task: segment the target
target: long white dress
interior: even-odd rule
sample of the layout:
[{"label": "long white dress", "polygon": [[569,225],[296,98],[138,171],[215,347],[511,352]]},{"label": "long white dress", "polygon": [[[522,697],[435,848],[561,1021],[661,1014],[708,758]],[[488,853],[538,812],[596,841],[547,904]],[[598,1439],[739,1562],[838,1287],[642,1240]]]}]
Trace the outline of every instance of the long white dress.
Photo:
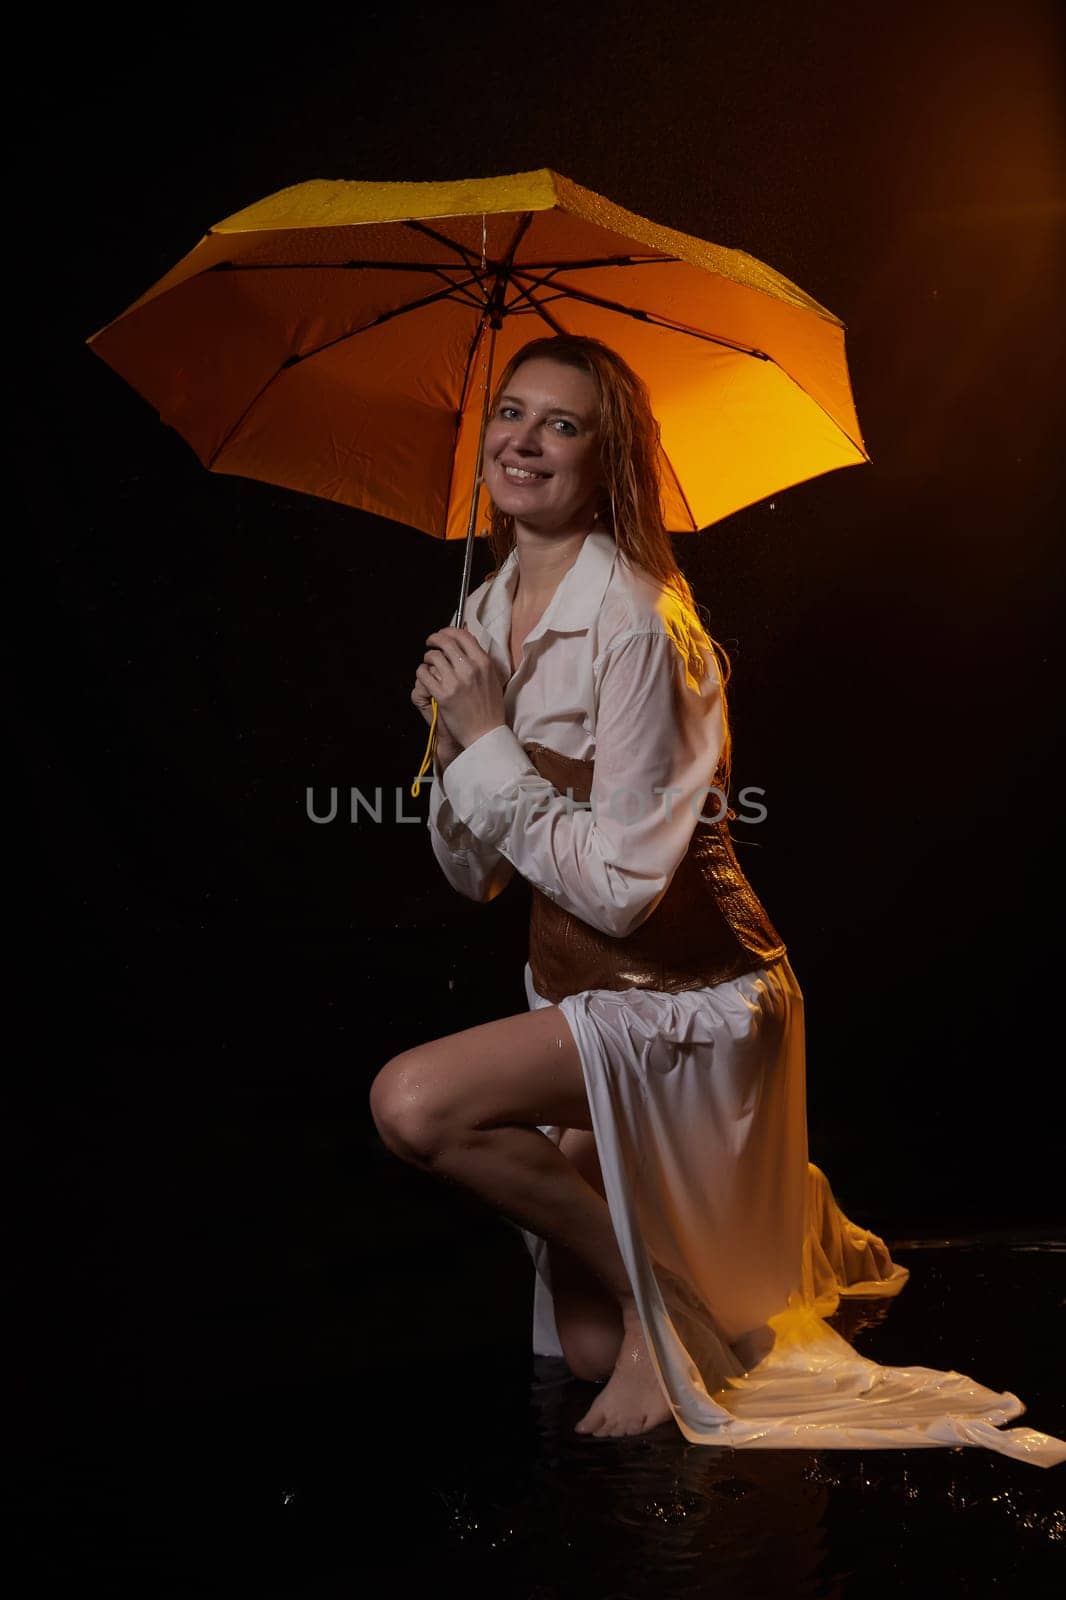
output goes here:
[{"label": "long white dress", "polygon": [[[883,1367],[862,1357],[826,1323],[842,1296],[893,1296],[908,1279],[879,1237],[844,1218],[821,1171],[807,1161],[803,999],[787,957],[734,980],[676,994],[639,989],[583,991],[558,1002],[580,1056],[608,1206],[653,1361],[679,1429],[688,1441],[736,1447],[857,1448],[981,1445],[1043,1466],[1066,1460],[1066,1443],[1028,1428],[1001,1428],[1026,1409],[1014,1394],[993,1392],[958,1372]],[[469,597],[463,620],[502,673],[507,723],[471,744],[432,785],[429,820],[433,853],[451,884],[475,900],[493,899],[517,871],[564,909],[604,932],[622,938],[658,905],[702,815],[722,744],[721,688],[705,633],[660,586],[624,560],[607,534],[590,533],[511,672],[509,636],[518,554]],[[533,743],[595,765],[592,801],[584,807],[543,779],[524,748]],[[548,1247],[542,1238],[523,1232],[535,1266],[533,1350],[561,1357],[553,1311]],[[531,1010],[552,1003],[536,992],[528,962],[524,981]],[[705,658],[703,677],[691,671],[693,649]],[[558,1143],[563,1129],[544,1125],[541,1131]]]}]

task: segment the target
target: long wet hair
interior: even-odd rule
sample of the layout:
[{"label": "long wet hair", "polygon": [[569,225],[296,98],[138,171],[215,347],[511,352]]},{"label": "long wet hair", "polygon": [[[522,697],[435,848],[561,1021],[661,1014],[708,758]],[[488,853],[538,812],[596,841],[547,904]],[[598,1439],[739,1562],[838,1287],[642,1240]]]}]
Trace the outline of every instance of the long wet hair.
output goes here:
[{"label": "long wet hair", "polygon": [[[628,562],[656,579],[679,600],[683,626],[669,629],[691,676],[701,681],[707,668],[699,646],[704,641],[716,661],[721,682],[724,741],[719,766],[728,792],[732,740],[724,690],[732,668],[726,651],[713,637],[688,583],[676,561],[671,538],[663,520],[661,478],[661,432],[646,384],[618,353],[597,339],[574,334],[539,338],[521,347],[502,370],[492,398],[491,415],[495,415],[500,399],[520,365],[533,358],[545,358],[584,372],[594,380],[599,396],[600,462],[604,480],[596,527],[607,530]],[[496,564],[493,578],[516,545],[514,517],[492,503],[488,541]]]}]

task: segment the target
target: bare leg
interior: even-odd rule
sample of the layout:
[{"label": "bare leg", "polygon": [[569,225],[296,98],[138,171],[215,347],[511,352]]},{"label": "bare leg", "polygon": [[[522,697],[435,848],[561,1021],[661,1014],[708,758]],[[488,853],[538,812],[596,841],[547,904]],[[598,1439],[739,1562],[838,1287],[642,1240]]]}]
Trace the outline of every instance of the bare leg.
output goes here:
[{"label": "bare leg", "polygon": [[[562,1243],[549,1241],[547,1252],[555,1326],[570,1371],[586,1381],[603,1382],[611,1376],[623,1342],[623,1324],[619,1299]],[[569,1128],[562,1131],[559,1148],[600,1197],[605,1199],[605,1189],[593,1132]]]},{"label": "bare leg", "polygon": [[488,1024],[407,1051],[382,1069],[371,1088],[371,1108],[380,1136],[395,1154],[473,1192],[522,1227],[569,1250],[616,1298],[622,1315],[623,1341],[611,1378],[578,1427],[578,1431],[615,1436],[642,1432],[666,1420],[671,1413],[650,1357],[607,1205],[559,1148],[541,1133],[537,1124],[592,1129],[578,1053],[564,1015],[553,1006]]}]

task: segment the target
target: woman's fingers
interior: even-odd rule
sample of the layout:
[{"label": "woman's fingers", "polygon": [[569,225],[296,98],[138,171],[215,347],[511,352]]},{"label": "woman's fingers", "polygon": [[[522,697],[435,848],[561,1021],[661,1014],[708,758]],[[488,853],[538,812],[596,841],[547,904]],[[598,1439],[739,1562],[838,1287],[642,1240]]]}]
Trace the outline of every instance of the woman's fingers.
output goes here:
[{"label": "woman's fingers", "polygon": [[419,671],[425,674],[424,682],[428,684],[435,697],[447,696],[462,688],[464,683],[469,682],[469,675],[462,664],[454,659],[454,649],[451,655],[437,648],[426,651],[423,664]]},{"label": "woman's fingers", "polygon": [[465,629],[449,627],[430,634],[427,638],[427,645],[433,646],[453,668],[460,668],[465,665],[476,666],[483,657],[486,662],[490,659],[471,633]]},{"label": "woman's fingers", "polygon": [[502,681],[489,655],[466,629],[447,628],[428,635],[424,665],[419,670],[419,680],[430,687],[441,715],[453,736],[464,748],[492,729],[506,724]]},{"label": "woman's fingers", "polygon": [[450,693],[478,684],[495,683],[500,679],[490,657],[469,632],[455,628],[441,629],[428,636],[424,662],[429,669],[429,681]]},{"label": "woman's fingers", "polygon": [[428,723],[432,722],[433,713],[432,702],[436,698],[428,673],[425,680],[419,675],[426,673],[426,667],[420,666],[416,671],[416,681],[410,699]]}]

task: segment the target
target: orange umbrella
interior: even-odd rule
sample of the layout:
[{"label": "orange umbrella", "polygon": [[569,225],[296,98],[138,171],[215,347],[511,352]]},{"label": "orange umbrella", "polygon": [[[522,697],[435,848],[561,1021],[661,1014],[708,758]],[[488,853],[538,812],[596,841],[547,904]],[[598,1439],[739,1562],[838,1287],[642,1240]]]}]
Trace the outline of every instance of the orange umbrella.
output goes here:
[{"label": "orange umbrella", "polygon": [[457,615],[463,615],[481,494],[481,449],[493,374],[529,339],[549,332],[593,335],[618,350],[647,383],[662,432],[664,517],[671,531],[693,531],[820,473],[866,461],[846,363],[843,323],[794,284],[753,257],[649,222],[546,168],[505,176],[426,184],[314,180],[280,191],[221,222],[134,305],[89,340],[91,347],[149,401],[211,470],[268,481],[351,505],[445,539],[468,538]]}]

